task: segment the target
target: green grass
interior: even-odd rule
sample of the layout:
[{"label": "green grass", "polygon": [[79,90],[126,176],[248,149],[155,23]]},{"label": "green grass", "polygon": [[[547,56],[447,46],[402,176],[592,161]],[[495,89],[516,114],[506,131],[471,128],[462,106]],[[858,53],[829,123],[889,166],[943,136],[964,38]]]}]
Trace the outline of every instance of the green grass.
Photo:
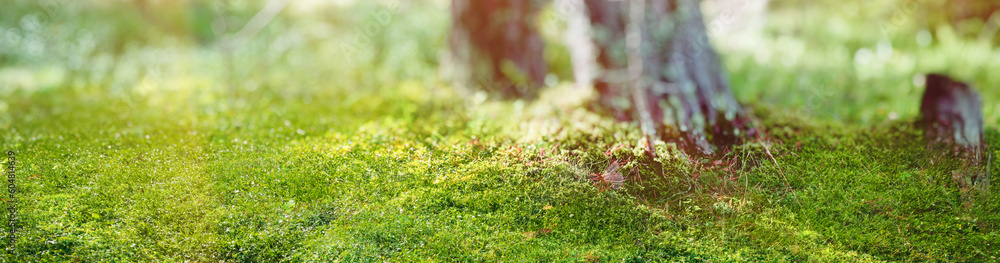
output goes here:
[{"label": "green grass", "polygon": [[[129,31],[151,22],[125,14],[94,20],[102,12],[121,14],[123,9],[63,10],[69,15],[50,20],[39,29],[17,17],[41,12],[29,2],[17,2],[19,7],[5,10],[0,29],[14,28],[50,42],[46,55],[33,55],[25,41],[0,54],[0,148],[17,151],[19,240],[10,262],[97,261],[355,262],[394,261],[762,261],[878,262],[897,261],[990,262],[1000,257],[1000,188],[994,183],[990,195],[964,194],[951,178],[958,162],[926,150],[921,133],[912,128],[922,88],[913,83],[914,74],[942,69],[978,85],[983,98],[988,142],[1000,140],[997,77],[999,50],[985,41],[951,38],[943,27],[930,47],[910,45],[911,33],[902,29],[891,41],[895,55],[875,64],[855,65],[855,49],[876,46],[880,40],[860,29],[849,38],[819,30],[803,35],[785,34],[780,10],[759,49],[776,55],[803,46],[801,55],[789,63],[757,59],[753,53],[724,53],[737,96],[759,117],[765,136],[734,148],[716,160],[691,159],[667,144],[656,144],[658,159],[643,156],[636,127],[593,114],[566,84],[556,85],[537,102],[486,101],[457,95],[436,74],[437,55],[448,23],[431,4],[406,7],[369,45],[346,54],[340,49],[345,33],[322,37],[322,23],[333,23],[335,32],[350,32],[381,7],[361,5],[331,11],[344,16],[279,17],[254,40],[229,56],[217,47],[190,40],[156,41],[178,26]],[[58,47],[82,34],[80,21],[107,26],[91,34],[123,43],[101,42],[84,51]],[[613,163],[619,162],[628,181],[620,191],[591,179]],[[251,7],[233,7],[236,21],[254,14]],[[283,51],[272,47],[280,38],[297,46]],[[552,55],[552,65],[565,65],[565,57]],[[87,66],[61,62],[83,58]],[[1000,166],[989,164],[994,179]],[[804,22],[805,29],[822,26]]]}]

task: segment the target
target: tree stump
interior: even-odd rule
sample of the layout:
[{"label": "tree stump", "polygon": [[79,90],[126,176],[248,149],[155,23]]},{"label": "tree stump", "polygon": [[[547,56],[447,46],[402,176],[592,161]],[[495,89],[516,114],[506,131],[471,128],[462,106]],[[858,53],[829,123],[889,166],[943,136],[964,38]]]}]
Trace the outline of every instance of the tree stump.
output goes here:
[{"label": "tree stump", "polygon": [[952,178],[963,188],[968,188],[972,186],[986,186],[989,182],[989,175],[983,170],[986,164],[983,155],[985,150],[983,118],[980,96],[968,84],[956,81],[944,75],[938,74],[929,74],[926,78],[926,90],[923,96],[920,110],[922,115],[919,122],[932,148],[939,148],[944,147],[962,159],[967,171],[956,171]]},{"label": "tree stump", "polygon": [[984,144],[983,127],[983,116],[981,110],[981,102],[978,94],[968,84],[956,81],[946,76],[938,74],[929,74],[926,78],[926,90],[923,96],[921,106],[921,123],[929,140],[934,143],[943,143],[961,150],[980,154]]}]

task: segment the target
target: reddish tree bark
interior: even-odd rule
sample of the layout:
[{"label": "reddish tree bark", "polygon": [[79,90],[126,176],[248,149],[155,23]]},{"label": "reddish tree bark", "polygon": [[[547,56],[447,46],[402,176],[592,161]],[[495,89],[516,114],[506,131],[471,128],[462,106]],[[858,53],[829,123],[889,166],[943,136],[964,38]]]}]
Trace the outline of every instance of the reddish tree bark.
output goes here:
[{"label": "reddish tree bark", "polygon": [[981,110],[981,102],[978,94],[968,84],[956,81],[946,76],[938,74],[929,74],[926,79],[927,87],[921,101],[921,111],[922,118],[920,122],[924,127],[925,134],[931,142],[948,144],[963,150],[978,152],[983,145],[983,118]]},{"label": "reddish tree bark", "polygon": [[462,83],[480,88],[508,98],[516,97],[525,98],[532,98],[536,96],[538,88],[542,86],[547,69],[543,56],[544,43],[536,28],[537,11],[541,8],[540,1],[528,0],[452,0],[453,26],[450,37],[452,55],[458,64],[456,68],[456,78]]},{"label": "reddish tree bark", "polygon": [[[926,79],[927,87],[921,101],[921,118],[918,123],[923,129],[932,149],[940,150],[945,147],[945,153],[950,152],[963,161],[965,166],[962,170],[953,171],[953,179],[962,189],[963,199],[968,199],[969,189],[975,186],[985,190],[989,189],[990,175],[984,168],[988,163],[984,155],[985,149],[984,130],[981,100],[977,92],[969,85],[939,74],[929,74]],[[972,204],[970,199],[963,202],[968,206]]]}]

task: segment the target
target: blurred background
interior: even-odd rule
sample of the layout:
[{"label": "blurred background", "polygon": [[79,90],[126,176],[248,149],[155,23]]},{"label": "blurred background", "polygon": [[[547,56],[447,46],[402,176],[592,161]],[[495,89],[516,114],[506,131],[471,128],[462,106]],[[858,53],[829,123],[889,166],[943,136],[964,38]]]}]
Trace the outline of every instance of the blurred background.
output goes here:
[{"label": "blurred background", "polygon": [[[363,107],[358,112],[379,109],[376,102],[395,97],[422,102],[451,93],[439,70],[446,46],[449,1],[369,1],[335,0],[130,1],[8,0],[0,12],[0,97],[42,92],[73,92],[71,98],[115,101],[122,105],[143,105],[207,117],[221,111],[259,107],[266,110],[276,101],[332,108]],[[995,126],[1000,116],[998,85],[1000,64],[1000,35],[1000,3],[993,1],[956,0],[866,1],[713,0],[703,2],[709,33],[728,67],[737,97],[764,116],[778,115],[863,124],[915,117],[925,72],[944,72],[975,85],[983,96],[987,127]],[[549,85],[572,81],[568,51],[564,48],[565,14],[572,7],[556,4],[545,10],[539,22],[549,44],[544,56],[550,65]],[[0,101],[0,111],[11,120],[6,102]]]}]

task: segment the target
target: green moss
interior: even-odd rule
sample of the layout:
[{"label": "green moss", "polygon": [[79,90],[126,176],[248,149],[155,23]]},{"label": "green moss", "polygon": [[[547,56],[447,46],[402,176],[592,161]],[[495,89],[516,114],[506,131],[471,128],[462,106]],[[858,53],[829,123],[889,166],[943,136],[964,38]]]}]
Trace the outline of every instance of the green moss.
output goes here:
[{"label": "green moss", "polygon": [[[306,40],[302,46],[271,57],[269,41],[291,31],[294,23],[334,23],[323,17],[282,18],[226,63],[226,57],[204,47],[175,44],[126,48],[98,47],[85,57],[95,62],[93,69],[60,69],[61,53],[36,59],[23,52],[0,51],[4,79],[25,72],[28,80],[0,90],[0,147],[17,151],[20,225],[16,250],[7,261],[234,261],[243,262],[306,261],[678,261],[769,262],[996,261],[1000,205],[995,183],[986,194],[963,191],[951,177],[959,162],[925,150],[922,134],[906,123],[915,118],[919,87],[912,85],[913,75],[939,66],[936,59],[910,68],[887,70],[878,78],[860,77],[847,49],[810,47],[796,63],[758,62],[752,53],[725,54],[736,92],[759,117],[763,135],[709,159],[691,158],[669,142],[653,144],[656,157],[648,156],[635,126],[590,113],[586,95],[563,84],[546,91],[538,102],[506,102],[459,98],[436,77],[436,52],[441,45],[447,23],[433,6],[418,5],[398,15],[371,48],[344,55],[336,47],[341,39]],[[936,43],[923,50],[896,44],[899,56],[995,56],[995,52],[977,46],[966,54],[956,47],[964,41]],[[994,61],[961,60],[970,80],[983,87],[996,86]],[[784,37],[769,52],[778,52],[799,42],[845,44],[831,32],[809,30],[803,38]],[[599,179],[614,162],[627,180],[619,191]],[[997,107],[985,107],[986,142],[997,142]],[[76,43],[75,35],[56,30],[37,33],[56,42]],[[159,79],[138,70],[153,65],[175,65]],[[111,28],[110,37],[123,22],[133,31],[141,22],[92,20]],[[845,46],[862,47],[878,40],[859,33]],[[154,49],[179,59],[169,64],[147,59]],[[103,55],[114,57],[120,72],[99,69]],[[1,27],[20,27],[19,19],[3,16]],[[357,17],[371,6],[335,11]],[[347,65],[324,60],[346,56],[359,63]],[[983,101],[996,101],[998,92],[983,88]],[[986,165],[995,179],[1000,168],[995,160]],[[53,81],[48,71],[62,72],[71,77]],[[19,1],[12,13],[34,8]],[[59,23],[57,29],[90,23]],[[991,144],[992,158],[1000,158],[1000,150]],[[9,210],[3,205],[0,218],[6,222]]]}]

